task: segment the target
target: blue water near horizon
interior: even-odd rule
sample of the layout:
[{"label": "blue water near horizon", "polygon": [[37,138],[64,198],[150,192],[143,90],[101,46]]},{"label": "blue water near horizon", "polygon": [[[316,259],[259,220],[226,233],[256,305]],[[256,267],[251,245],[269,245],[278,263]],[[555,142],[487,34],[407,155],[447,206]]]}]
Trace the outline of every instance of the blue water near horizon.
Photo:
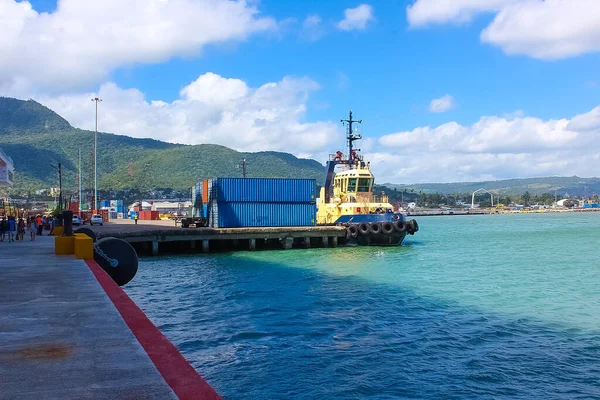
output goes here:
[{"label": "blue water near horizon", "polygon": [[493,398],[600,398],[600,215],[567,213],[418,218],[421,230],[400,248],[365,247],[258,252],[147,258],[141,260],[139,272],[126,291],[204,377],[225,398],[237,399],[334,398],[338,399],[421,398],[470,399]]}]

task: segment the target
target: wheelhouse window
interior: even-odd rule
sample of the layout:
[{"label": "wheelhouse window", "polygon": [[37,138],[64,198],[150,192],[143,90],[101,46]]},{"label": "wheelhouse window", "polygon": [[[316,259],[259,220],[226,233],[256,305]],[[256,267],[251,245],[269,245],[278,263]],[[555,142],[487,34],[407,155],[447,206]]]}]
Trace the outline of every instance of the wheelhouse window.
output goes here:
[{"label": "wheelhouse window", "polygon": [[355,192],[357,188],[357,179],[355,178],[351,178],[349,179],[348,180],[348,192]]},{"label": "wheelhouse window", "polygon": [[359,178],[358,181],[358,188],[357,192],[362,193],[369,192],[371,191],[372,179],[368,178]]}]

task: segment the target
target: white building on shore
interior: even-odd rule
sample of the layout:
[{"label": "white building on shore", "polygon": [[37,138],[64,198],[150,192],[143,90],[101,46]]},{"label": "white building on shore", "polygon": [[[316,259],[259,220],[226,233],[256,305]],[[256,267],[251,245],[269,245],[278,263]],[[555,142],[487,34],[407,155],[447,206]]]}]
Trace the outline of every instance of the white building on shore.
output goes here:
[{"label": "white building on shore", "polygon": [[10,188],[13,186],[14,174],[14,169],[13,160],[0,148],[0,188],[7,189],[5,188]]}]

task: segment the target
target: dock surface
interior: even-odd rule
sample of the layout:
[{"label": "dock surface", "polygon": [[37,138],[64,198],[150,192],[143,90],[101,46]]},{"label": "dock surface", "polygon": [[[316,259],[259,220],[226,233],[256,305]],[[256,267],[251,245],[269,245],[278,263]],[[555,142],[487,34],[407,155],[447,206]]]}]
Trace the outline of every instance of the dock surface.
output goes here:
[{"label": "dock surface", "polygon": [[178,399],[160,373],[115,306],[84,261],[68,256],[54,256],[53,237],[42,236],[32,243],[27,237],[24,242],[0,243],[0,399]]},{"label": "dock surface", "polygon": [[346,235],[346,228],[341,226],[269,227],[227,228],[220,228],[194,227],[184,228],[175,225],[174,221],[138,221],[137,225],[130,220],[121,220],[117,219],[105,223],[101,226],[84,226],[92,229],[98,238],[111,237],[122,239],[130,243],[139,254],[149,254],[158,255],[165,252],[177,253],[194,252],[231,251],[281,248],[280,249],[319,247],[334,247],[344,242]]}]

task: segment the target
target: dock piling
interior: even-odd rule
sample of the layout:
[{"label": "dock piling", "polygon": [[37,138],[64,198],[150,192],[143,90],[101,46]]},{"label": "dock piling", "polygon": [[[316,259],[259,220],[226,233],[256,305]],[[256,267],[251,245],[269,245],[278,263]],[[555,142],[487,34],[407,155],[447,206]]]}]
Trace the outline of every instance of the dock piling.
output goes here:
[{"label": "dock piling", "polygon": [[209,240],[202,240],[202,250],[204,253],[208,253],[210,251]]},{"label": "dock piling", "polygon": [[152,253],[155,257],[156,256],[159,254],[159,244],[158,240],[153,240],[152,243]]},{"label": "dock piling", "polygon": [[249,250],[251,251],[255,251],[256,249],[256,239],[252,238],[250,239],[249,240]]}]

